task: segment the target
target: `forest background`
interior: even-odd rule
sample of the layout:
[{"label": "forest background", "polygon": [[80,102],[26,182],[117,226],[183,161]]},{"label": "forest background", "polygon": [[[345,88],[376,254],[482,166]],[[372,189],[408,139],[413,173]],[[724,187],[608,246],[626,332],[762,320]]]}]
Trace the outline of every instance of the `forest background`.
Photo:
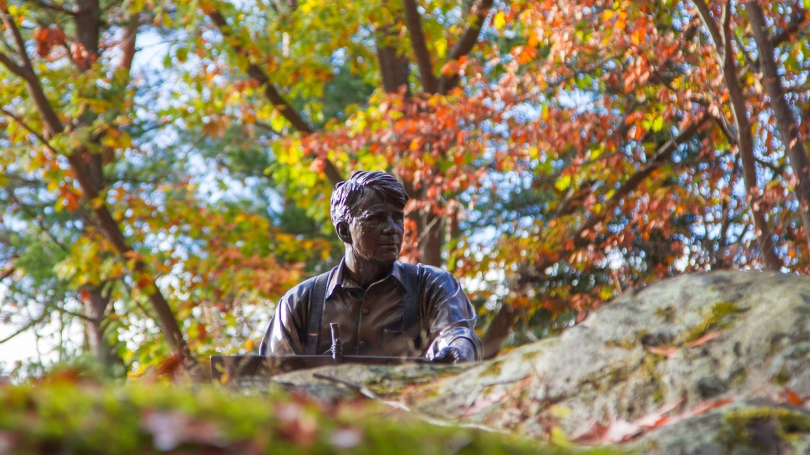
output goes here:
[{"label": "forest background", "polygon": [[404,260],[442,266],[461,278],[480,315],[479,328],[488,355],[546,336],[582,319],[589,310],[628,290],[667,276],[713,269],[766,269],[805,274],[810,266],[810,185],[807,152],[810,129],[810,1],[611,1],[377,0],[359,1],[271,0],[162,2],[141,0],[0,1],[3,29],[0,38],[0,323],[5,328],[0,347],[21,334],[39,339],[46,352],[3,369],[14,378],[41,374],[52,362],[91,357],[115,376],[204,368],[208,354],[253,354],[277,299],[291,286],[336,264],[343,253],[327,217],[332,185],[361,169],[382,169],[396,175],[410,192]]}]

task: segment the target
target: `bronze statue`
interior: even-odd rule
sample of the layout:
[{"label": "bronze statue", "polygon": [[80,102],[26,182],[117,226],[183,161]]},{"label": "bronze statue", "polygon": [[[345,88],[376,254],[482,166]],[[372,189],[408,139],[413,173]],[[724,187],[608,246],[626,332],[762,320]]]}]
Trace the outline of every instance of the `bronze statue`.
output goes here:
[{"label": "bronze statue", "polygon": [[449,272],[432,266],[406,264],[398,261],[404,233],[404,208],[408,198],[402,185],[392,176],[383,172],[359,171],[348,180],[335,186],[331,199],[331,218],[338,235],[345,245],[345,255],[340,264],[328,272],[300,283],[282,296],[260,347],[260,354],[272,356],[329,354],[334,348],[329,324],[338,324],[342,353],[354,356],[423,356],[435,362],[451,363],[482,360],[482,345],[474,330],[476,315],[473,307],[457,281]]}]

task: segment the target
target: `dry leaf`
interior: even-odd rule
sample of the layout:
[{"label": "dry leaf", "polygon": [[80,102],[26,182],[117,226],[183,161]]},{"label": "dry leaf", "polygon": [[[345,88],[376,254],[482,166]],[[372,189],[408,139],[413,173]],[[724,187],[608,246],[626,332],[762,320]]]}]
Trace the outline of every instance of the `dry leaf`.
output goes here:
[{"label": "dry leaf", "polygon": [[466,417],[474,414],[494,404],[501,402],[505,398],[507,394],[505,390],[501,389],[502,390],[497,390],[484,397],[480,397],[476,398],[472,405],[465,413],[463,417]]},{"label": "dry leaf", "polygon": [[696,347],[706,343],[719,337],[722,333],[715,331],[705,334],[691,342],[687,343],[686,346],[690,348]]}]

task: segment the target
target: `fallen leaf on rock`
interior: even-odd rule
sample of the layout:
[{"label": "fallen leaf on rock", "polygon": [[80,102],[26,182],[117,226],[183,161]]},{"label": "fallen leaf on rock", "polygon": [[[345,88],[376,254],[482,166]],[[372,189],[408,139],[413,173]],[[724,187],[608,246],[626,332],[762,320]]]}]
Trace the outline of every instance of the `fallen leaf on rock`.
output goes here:
[{"label": "fallen leaf on rock", "polygon": [[603,425],[595,421],[591,421],[587,424],[579,429],[574,431],[571,436],[571,441],[584,444],[595,444],[618,443],[627,441],[651,429],[659,426],[669,421],[664,415],[675,409],[683,402],[684,398],[681,399],[671,402],[644,416],[631,422],[623,419],[616,419],[611,417],[607,425]]},{"label": "fallen leaf on rock", "polygon": [[787,403],[795,406],[799,406],[803,405],[805,400],[799,397],[799,395],[794,391],[792,389],[786,388],[785,393]]},{"label": "fallen leaf on rock", "polygon": [[722,334],[719,332],[715,331],[711,332],[705,334],[698,338],[686,344],[687,347],[691,348],[699,346],[717,338]]},{"label": "fallen leaf on rock", "polygon": [[591,419],[572,432],[570,436],[571,441],[583,444],[595,444],[602,441],[606,432],[607,432],[609,425],[604,425],[600,423],[595,419]]},{"label": "fallen leaf on rock", "polygon": [[727,398],[716,399],[718,400],[706,401],[702,402],[693,408],[681,414],[681,418],[700,415],[713,409],[719,408],[729,404],[733,402],[736,398],[734,397],[725,397]]},{"label": "fallen leaf on rock", "polygon": [[802,397],[794,390],[786,387],[782,393],[778,395],[772,397],[774,400],[792,405],[792,406],[803,407],[810,409],[810,396]]},{"label": "fallen leaf on rock", "polygon": [[467,417],[476,413],[494,404],[501,402],[505,398],[507,394],[505,390],[501,389],[502,390],[497,390],[483,397],[477,397],[473,403],[463,416],[463,417]]}]

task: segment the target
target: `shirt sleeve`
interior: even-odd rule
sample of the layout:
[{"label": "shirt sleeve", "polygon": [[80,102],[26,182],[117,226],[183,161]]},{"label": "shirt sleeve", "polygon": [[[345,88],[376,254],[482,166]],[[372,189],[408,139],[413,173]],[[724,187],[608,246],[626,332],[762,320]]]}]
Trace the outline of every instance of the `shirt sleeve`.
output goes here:
[{"label": "shirt sleeve", "polygon": [[300,285],[292,289],[280,299],[275,313],[270,322],[260,348],[260,354],[269,356],[280,355],[297,355],[304,354],[303,342],[302,337],[305,332],[304,321],[306,321],[306,315],[308,296],[308,291]]},{"label": "shirt sleeve", "polygon": [[466,340],[471,344],[475,354],[475,360],[483,360],[483,346],[474,329],[477,318],[474,308],[455,277],[450,273],[440,269],[426,266],[425,271],[424,297],[422,301],[423,305],[423,314],[426,319],[428,332],[432,338],[425,355],[430,360],[443,349],[457,340]]}]

